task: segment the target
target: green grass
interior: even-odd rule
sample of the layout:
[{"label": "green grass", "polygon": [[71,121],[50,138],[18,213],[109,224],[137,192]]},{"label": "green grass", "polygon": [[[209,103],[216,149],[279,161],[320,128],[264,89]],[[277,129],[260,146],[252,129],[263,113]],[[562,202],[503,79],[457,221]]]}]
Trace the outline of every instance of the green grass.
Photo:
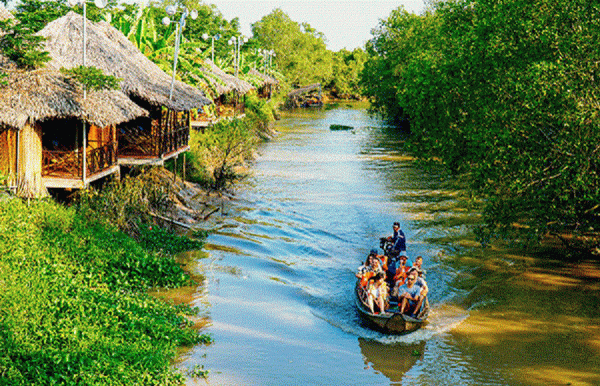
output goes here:
[{"label": "green grass", "polygon": [[[33,202],[30,206],[20,200],[0,196],[0,385],[174,385],[182,383],[183,377],[170,366],[178,346],[210,342],[210,337],[197,334],[186,317],[196,312],[189,307],[170,304],[147,295],[146,290],[151,286],[174,287],[189,284],[190,278],[174,260],[170,250],[153,251],[155,244],[145,246],[116,229],[50,201]],[[142,238],[152,240],[169,238],[162,233],[147,231]]]}]

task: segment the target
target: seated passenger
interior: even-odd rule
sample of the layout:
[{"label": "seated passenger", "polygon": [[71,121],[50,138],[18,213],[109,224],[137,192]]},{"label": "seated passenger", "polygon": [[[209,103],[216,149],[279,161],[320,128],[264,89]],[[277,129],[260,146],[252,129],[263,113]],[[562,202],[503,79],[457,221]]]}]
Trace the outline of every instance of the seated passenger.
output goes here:
[{"label": "seated passenger", "polygon": [[377,257],[370,253],[364,264],[358,268],[358,272],[354,275],[359,279],[361,279],[361,286],[366,287],[368,280],[374,276],[377,272],[382,272],[381,261]]},{"label": "seated passenger", "polygon": [[417,285],[416,286],[417,274],[413,272],[408,275],[405,285],[403,284],[394,289],[397,294],[399,306],[400,313],[406,313],[412,316],[419,310],[415,310],[417,304],[419,300],[419,296],[422,288]]},{"label": "seated passenger", "polygon": [[382,313],[385,313],[387,296],[387,286],[385,283],[385,274],[382,272],[378,272],[375,276],[370,282],[368,288],[368,303],[371,313],[375,315],[375,309],[374,305],[377,305],[377,309]]},{"label": "seated passenger", "polygon": [[422,268],[423,258],[422,256],[417,256],[413,265],[413,267],[418,269],[421,273],[420,276],[424,277],[425,273],[426,273],[424,269]]},{"label": "seated passenger", "polygon": [[428,293],[428,286],[423,276],[423,272],[416,268],[412,268],[409,272],[409,276],[410,274],[417,275],[417,278],[415,284],[421,288],[419,295],[419,299],[415,307],[414,313],[417,314],[419,309],[420,310],[424,300]]},{"label": "seated passenger", "polygon": [[381,266],[384,272],[388,270],[388,256],[384,255],[379,255],[377,249],[371,249],[370,254],[378,258],[381,262]]},{"label": "seated passenger", "polygon": [[405,255],[401,255],[392,263],[393,267],[389,269],[390,274],[394,274],[389,280],[393,286],[397,285],[397,282],[400,281],[400,285],[404,284],[407,274],[409,267],[406,266],[407,257]]}]

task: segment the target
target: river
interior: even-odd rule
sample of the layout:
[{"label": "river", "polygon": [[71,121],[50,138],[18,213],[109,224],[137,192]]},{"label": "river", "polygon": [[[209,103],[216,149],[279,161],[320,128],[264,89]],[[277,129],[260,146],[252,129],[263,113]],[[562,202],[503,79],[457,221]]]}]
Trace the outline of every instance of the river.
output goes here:
[{"label": "river", "polygon": [[[279,135],[259,148],[257,160],[251,164],[252,177],[238,188],[237,196],[202,226],[214,230],[203,250],[185,255],[189,268],[203,279],[201,285],[174,294],[199,309],[206,322],[200,331],[213,335],[214,343],[186,349],[177,364],[180,369],[202,368],[210,371],[207,379],[189,378],[189,385],[564,385],[600,385],[600,271],[596,262],[567,263],[541,249],[526,254],[518,250],[494,248],[482,249],[473,239],[468,227],[480,217],[457,185],[440,171],[420,166],[402,152],[402,134],[368,115],[362,104],[342,105],[335,109],[288,111],[276,125]],[[382,236],[391,235],[393,222],[398,220],[407,237],[408,256],[423,255],[432,308],[428,324],[416,332],[401,336],[385,335],[363,326],[353,303],[354,272]],[[331,131],[330,124],[353,125],[353,131]]]}]

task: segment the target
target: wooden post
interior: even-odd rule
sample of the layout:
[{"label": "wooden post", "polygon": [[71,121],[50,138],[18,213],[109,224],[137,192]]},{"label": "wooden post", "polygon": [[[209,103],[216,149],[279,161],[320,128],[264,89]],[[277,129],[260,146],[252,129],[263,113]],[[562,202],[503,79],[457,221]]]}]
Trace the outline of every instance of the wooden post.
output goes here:
[{"label": "wooden post", "polygon": [[185,181],[186,179],[186,155],[187,154],[183,153],[183,165],[182,176],[182,180]]},{"label": "wooden post", "polygon": [[84,121],[83,123],[83,138],[82,136],[83,141],[82,146],[83,150],[82,159],[82,177],[83,187],[86,188],[87,186],[86,180],[87,176],[87,138],[86,125]]},{"label": "wooden post", "polygon": [[174,183],[176,181],[177,165],[177,161],[178,155],[176,155],[174,159],[174,166],[173,177],[174,175],[173,179]]}]

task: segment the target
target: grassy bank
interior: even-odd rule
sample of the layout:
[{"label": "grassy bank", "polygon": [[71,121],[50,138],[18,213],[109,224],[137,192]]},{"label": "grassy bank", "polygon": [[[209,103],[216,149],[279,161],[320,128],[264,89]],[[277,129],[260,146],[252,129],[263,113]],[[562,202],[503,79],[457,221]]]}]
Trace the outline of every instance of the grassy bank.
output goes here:
[{"label": "grassy bank", "polygon": [[153,239],[162,237],[161,230],[140,232],[142,239],[150,241],[147,248],[116,228],[89,215],[83,215],[72,208],[65,208],[51,201],[34,202],[29,205],[17,199],[2,195],[0,205],[0,385],[104,384],[117,385],[165,385],[180,384],[183,378],[169,366],[177,347],[209,341],[209,337],[200,335],[190,328],[186,315],[195,312],[188,307],[171,305],[147,295],[147,289],[154,286],[173,287],[189,284],[189,277],[174,260],[169,245],[178,245],[174,239],[159,251],[153,251]]}]

